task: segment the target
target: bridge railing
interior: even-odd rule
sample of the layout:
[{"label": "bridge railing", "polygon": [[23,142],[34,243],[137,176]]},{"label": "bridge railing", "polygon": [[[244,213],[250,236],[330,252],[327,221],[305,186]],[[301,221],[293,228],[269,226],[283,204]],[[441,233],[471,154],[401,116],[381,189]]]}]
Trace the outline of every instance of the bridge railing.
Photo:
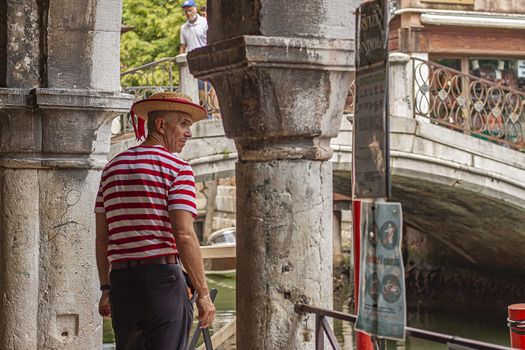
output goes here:
[{"label": "bridge railing", "polygon": [[[335,350],[342,349],[330,325],[328,318],[332,318],[356,324],[357,316],[336,311],[316,307],[300,303],[297,307],[298,312],[315,314],[315,350],[325,350],[325,337],[327,338],[331,348]],[[405,333],[407,337],[417,338],[438,343],[445,344],[447,349],[464,350],[472,349],[485,350],[510,350],[510,348],[503,346],[479,341],[450,335],[423,330],[410,327],[405,327]],[[372,337],[374,348],[377,350],[385,348],[382,339]]]},{"label": "bridge railing", "polygon": [[179,79],[178,66],[175,57],[168,57],[157,61],[153,62],[125,71],[120,74],[121,82],[124,92],[129,92],[134,94],[138,97],[144,97],[152,91],[173,91],[178,89],[178,83]]},{"label": "bridge railing", "polygon": [[352,79],[349,86],[349,91],[346,100],[344,109],[344,113],[347,114],[354,114],[355,102],[355,90],[356,88],[355,83],[355,79]]},{"label": "bridge railing", "polygon": [[416,58],[411,59],[413,83],[413,116],[418,117],[423,117],[434,123],[469,134],[473,136],[519,150],[525,150],[525,93],[511,88],[428,61]]},{"label": "bridge railing", "polygon": [[[136,100],[144,99],[157,92],[174,91],[182,92],[191,97],[193,101],[197,101],[206,108],[209,113],[210,118],[218,118],[220,112],[215,92],[211,84],[204,84],[200,92],[197,79],[193,78],[189,72],[186,59],[186,54],[182,54],[175,57],[168,57],[122,72],[120,75],[123,92],[134,95]],[[132,133],[133,129],[129,113],[119,117],[116,122],[120,123],[120,127],[115,127],[119,131],[113,130],[115,134]]]},{"label": "bridge railing", "polygon": [[[179,77],[178,68],[175,57],[169,57],[153,62],[125,71],[120,74],[120,80],[123,92],[135,96],[135,100],[139,100],[147,97],[157,92],[170,91],[179,91],[179,85],[178,87]],[[130,113],[117,117],[113,123],[119,126],[111,129],[114,134],[125,134],[133,131]]]},{"label": "bridge railing", "polygon": [[[510,148],[525,151],[525,92],[513,89],[425,60],[410,57],[403,54],[395,53],[390,55],[391,63],[390,84],[396,88],[390,90],[390,114],[396,116],[413,117],[441,125],[485,140],[504,145]],[[205,86],[199,93],[197,80],[192,77],[187,66],[185,54],[174,57],[165,58],[121,73],[121,84],[124,91],[141,99],[160,91],[181,91],[191,96],[193,100],[198,100],[209,112],[210,119],[220,119],[220,110],[215,92],[211,84],[200,84]],[[355,80],[351,80],[344,113],[353,114],[355,102]],[[124,133],[133,131],[129,115],[121,117],[122,127],[120,132]]]}]

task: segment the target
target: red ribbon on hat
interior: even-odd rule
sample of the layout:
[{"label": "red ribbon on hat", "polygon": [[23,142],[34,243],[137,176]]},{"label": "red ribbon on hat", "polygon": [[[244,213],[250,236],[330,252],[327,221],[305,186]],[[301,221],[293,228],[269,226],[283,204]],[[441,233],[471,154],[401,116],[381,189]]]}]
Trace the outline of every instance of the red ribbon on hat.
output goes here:
[{"label": "red ribbon on hat", "polygon": [[141,141],[141,140],[145,139],[146,135],[145,130],[145,120],[139,117],[136,117],[135,112],[134,114],[133,109],[131,109],[131,118],[134,131],[137,141]]}]

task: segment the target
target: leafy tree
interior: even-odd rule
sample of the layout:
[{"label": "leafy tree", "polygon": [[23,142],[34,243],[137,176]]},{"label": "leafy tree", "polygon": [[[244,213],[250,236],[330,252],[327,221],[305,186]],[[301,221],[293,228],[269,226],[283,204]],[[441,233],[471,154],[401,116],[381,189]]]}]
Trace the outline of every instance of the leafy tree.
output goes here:
[{"label": "leafy tree", "polygon": [[[133,27],[133,30],[122,34],[121,39],[121,72],[168,57],[173,57],[178,54],[180,45],[180,28],[186,19],[180,6],[183,0],[123,0],[123,24]],[[135,78],[131,85],[137,85],[144,84],[144,79]],[[196,1],[199,6],[205,4],[205,0]],[[175,68],[175,79],[178,80],[178,73]],[[157,75],[161,73],[154,73]]]}]

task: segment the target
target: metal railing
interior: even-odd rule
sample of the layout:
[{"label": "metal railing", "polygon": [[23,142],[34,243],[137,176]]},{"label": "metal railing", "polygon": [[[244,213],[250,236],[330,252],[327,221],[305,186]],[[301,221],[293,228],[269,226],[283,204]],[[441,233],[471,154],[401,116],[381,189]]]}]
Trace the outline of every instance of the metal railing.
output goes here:
[{"label": "metal railing", "polygon": [[174,91],[178,89],[178,81],[179,79],[178,66],[174,57],[169,57],[153,62],[125,71],[120,74],[121,82],[124,92],[133,94],[138,98],[144,98],[155,92],[162,91]]},{"label": "metal railing", "polygon": [[[315,315],[315,350],[325,350],[325,335],[332,349],[337,350],[342,349],[339,344],[329,323],[328,318],[331,318],[349,322],[356,324],[357,316],[336,311],[316,307],[304,304],[299,304],[297,308],[299,312],[313,314]],[[483,350],[511,350],[511,348],[503,346],[474,340],[445,334],[418,329],[410,327],[405,327],[405,333],[407,337],[417,338],[429,341],[440,343],[446,345],[448,349],[459,349],[466,350],[470,349]],[[372,337],[374,348],[377,350],[382,348],[381,343],[377,338]]]},{"label": "metal railing", "polygon": [[354,114],[355,102],[355,91],[356,87],[355,83],[355,79],[352,79],[350,83],[349,90],[346,100],[344,109],[344,113],[347,114]]},{"label": "metal railing", "polygon": [[[411,58],[413,80],[408,82],[413,85],[413,116],[428,118],[431,122],[515,149],[525,151],[525,93],[422,59]],[[157,91],[179,91],[179,75],[175,58],[169,57],[121,73],[121,82],[124,92],[132,94],[138,99],[146,98]],[[215,91],[210,84],[205,84],[200,103],[209,111],[213,119],[220,119],[220,111]],[[345,106],[345,113],[354,114],[355,98],[355,80],[351,80]],[[129,115],[123,117],[122,133],[133,131]]]},{"label": "metal railing", "polygon": [[[125,71],[120,74],[120,79],[123,92],[131,94],[138,100],[146,98],[157,92],[172,91],[179,91],[178,83],[179,79],[178,66],[174,57],[169,57],[153,62]],[[133,131],[131,117],[129,113],[119,117],[121,126],[119,134],[124,134]]]},{"label": "metal railing", "polygon": [[[123,92],[128,93],[135,96],[135,101],[146,98],[157,92],[174,91],[180,91],[179,78],[179,68],[175,57],[168,57],[125,71],[120,74],[120,79]],[[214,119],[220,119],[220,111],[215,91],[211,84],[205,83],[202,92],[202,96],[199,102],[209,113]],[[129,113],[120,117],[121,128],[119,133],[125,133],[132,132],[133,129]]]},{"label": "metal railing", "polygon": [[414,115],[428,118],[432,122],[467,133],[479,138],[501,144],[517,150],[525,150],[525,93],[511,88],[428,61],[415,58],[412,58],[412,66],[414,87],[413,96]]}]

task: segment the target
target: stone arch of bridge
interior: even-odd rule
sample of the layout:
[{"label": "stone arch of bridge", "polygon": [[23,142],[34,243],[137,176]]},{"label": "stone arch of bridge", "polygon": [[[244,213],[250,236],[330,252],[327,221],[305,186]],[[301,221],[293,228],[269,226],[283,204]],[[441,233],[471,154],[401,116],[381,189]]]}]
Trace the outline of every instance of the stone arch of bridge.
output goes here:
[{"label": "stone arch of bridge", "polygon": [[[451,259],[479,267],[509,271],[522,264],[508,264],[510,255],[514,261],[525,262],[521,253],[525,248],[522,237],[525,233],[516,223],[525,220],[525,186],[522,180],[525,176],[525,155],[439,126],[407,118],[392,117],[391,154],[393,198],[403,203],[406,223],[451,247]],[[233,142],[225,138],[221,120],[201,125],[188,145],[184,155],[194,166],[199,180],[204,180],[234,175],[237,153]],[[348,120],[352,116],[346,116],[343,120],[338,136],[332,140],[331,147],[335,150],[331,160],[333,168],[333,187],[335,192],[351,196],[352,144],[352,125]],[[494,218],[498,219],[498,231],[506,232],[505,236],[494,234],[493,225]],[[499,246],[507,252],[503,255],[493,251],[494,246]]]}]

